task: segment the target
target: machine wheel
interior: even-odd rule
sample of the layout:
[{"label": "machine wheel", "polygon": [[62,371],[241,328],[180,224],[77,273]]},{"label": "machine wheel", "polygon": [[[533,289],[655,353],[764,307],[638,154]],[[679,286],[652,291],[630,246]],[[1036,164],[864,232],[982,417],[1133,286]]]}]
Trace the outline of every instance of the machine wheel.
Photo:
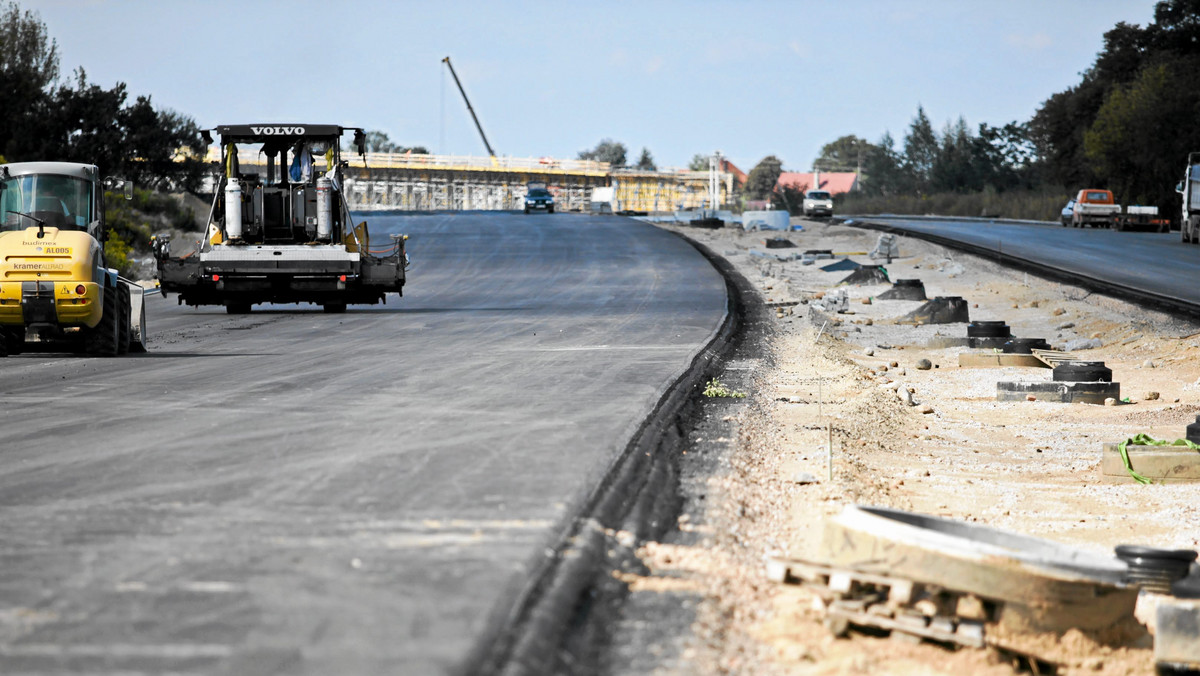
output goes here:
[{"label": "machine wheel", "polygon": [[547,213],[549,214],[553,214],[554,212],[554,207],[552,206],[548,207],[547,208]]},{"label": "machine wheel", "polygon": [[88,356],[101,357],[114,357],[118,355],[119,328],[118,324],[119,316],[118,292],[114,289],[103,288],[102,318],[95,328],[85,330],[84,341],[85,352]]},{"label": "machine wheel", "polygon": [[0,356],[10,356],[22,354],[24,346],[24,326],[18,327],[11,327],[0,332],[0,348],[3,352]]},{"label": "machine wheel", "polygon": [[344,313],[348,306],[344,303],[327,303],[322,306],[325,313],[337,314]]},{"label": "machine wheel", "polygon": [[132,332],[131,321],[132,316],[130,290],[123,284],[119,284],[117,288],[118,290],[118,306],[119,310],[118,325],[118,354],[126,354],[129,352]]},{"label": "machine wheel", "polygon": [[226,303],[226,310],[228,314],[249,314],[251,311],[251,303],[241,303],[243,302],[234,303]]},{"label": "machine wheel", "polygon": [[526,215],[530,214],[530,209],[527,207],[525,207],[524,210],[524,214],[526,214]]},{"label": "machine wheel", "polygon": [[129,351],[133,353],[143,353],[147,352],[147,336],[146,319],[144,298],[141,302],[141,320],[136,334],[131,336]]}]

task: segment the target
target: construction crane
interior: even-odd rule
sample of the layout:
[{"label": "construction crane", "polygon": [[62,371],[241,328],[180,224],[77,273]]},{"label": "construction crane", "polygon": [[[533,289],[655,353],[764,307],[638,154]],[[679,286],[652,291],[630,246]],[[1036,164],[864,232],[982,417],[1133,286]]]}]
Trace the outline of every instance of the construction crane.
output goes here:
[{"label": "construction crane", "polygon": [[488,152],[490,157],[495,158],[496,155],[486,136],[477,116],[453,67],[450,61],[450,57],[446,56],[442,61],[448,68],[463,98],[469,112]]}]

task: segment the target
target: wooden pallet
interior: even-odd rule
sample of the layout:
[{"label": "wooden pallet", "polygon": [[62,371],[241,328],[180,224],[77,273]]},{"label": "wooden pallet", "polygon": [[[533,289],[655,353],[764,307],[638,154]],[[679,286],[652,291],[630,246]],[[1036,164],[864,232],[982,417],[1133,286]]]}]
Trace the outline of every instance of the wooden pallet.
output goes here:
[{"label": "wooden pallet", "polygon": [[845,636],[853,626],[881,631],[897,638],[974,648],[992,647],[1008,656],[1021,668],[1037,674],[1054,673],[1062,665],[987,636],[987,627],[996,621],[1002,604],[981,599],[971,594],[879,573],[837,568],[809,561],[772,557],[767,561],[767,577],[779,583],[801,585],[815,593],[824,612],[824,624],[834,636]]},{"label": "wooden pallet", "polygon": [[1035,348],[1030,350],[1033,356],[1052,368],[1066,362],[1085,360],[1076,353],[1051,350],[1044,350]]}]

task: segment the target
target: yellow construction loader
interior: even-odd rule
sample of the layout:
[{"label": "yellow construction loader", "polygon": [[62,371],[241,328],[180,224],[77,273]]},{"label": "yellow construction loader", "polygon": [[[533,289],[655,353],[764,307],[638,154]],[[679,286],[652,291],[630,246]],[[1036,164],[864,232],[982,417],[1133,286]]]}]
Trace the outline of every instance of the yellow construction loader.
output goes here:
[{"label": "yellow construction loader", "polygon": [[104,187],[124,188],[127,199],[132,197],[131,183],[117,179],[101,180],[96,165],[57,162],[0,163],[0,357],[32,349],[81,351],[90,356],[111,357],[130,352],[145,352],[147,343],[143,288],[106,266],[102,248],[108,233],[104,221]]}]

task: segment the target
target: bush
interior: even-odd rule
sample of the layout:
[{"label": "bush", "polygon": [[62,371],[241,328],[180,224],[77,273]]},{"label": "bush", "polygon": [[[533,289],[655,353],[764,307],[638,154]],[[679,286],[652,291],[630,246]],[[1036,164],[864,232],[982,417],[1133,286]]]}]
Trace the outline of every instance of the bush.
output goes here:
[{"label": "bush", "polygon": [[106,265],[117,270],[119,275],[129,278],[133,276],[134,264],[128,257],[132,250],[130,245],[118,235],[114,229],[109,228],[108,237],[104,244],[104,257]]},{"label": "bush", "polygon": [[865,196],[856,193],[840,196],[836,211],[845,214],[870,214],[933,215],[1000,218],[1030,220],[1057,221],[1063,207],[1069,198],[1067,190],[1038,190],[997,192],[993,190],[971,193],[938,193],[921,196],[905,195]]},{"label": "bush", "polygon": [[105,221],[111,236],[118,238],[134,252],[145,253],[149,251],[150,236],[156,231],[170,227],[181,230],[193,229],[194,213],[190,207],[185,207],[176,199],[168,194],[135,188],[132,200],[125,200],[123,192],[105,192]]}]

